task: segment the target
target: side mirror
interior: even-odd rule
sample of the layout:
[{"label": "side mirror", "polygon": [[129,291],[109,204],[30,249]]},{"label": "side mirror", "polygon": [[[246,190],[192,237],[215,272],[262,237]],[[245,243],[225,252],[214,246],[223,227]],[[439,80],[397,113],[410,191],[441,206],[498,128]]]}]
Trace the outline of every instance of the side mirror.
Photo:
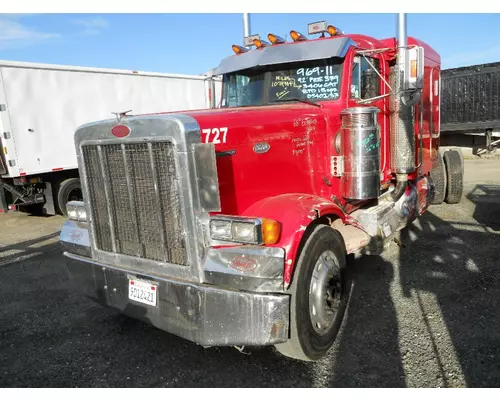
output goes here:
[{"label": "side mirror", "polygon": [[207,84],[208,103],[208,107],[212,109],[217,108],[216,95],[216,80],[220,80],[221,79],[217,79],[217,73],[216,69],[210,69],[204,74],[206,78],[205,77],[206,86]]}]

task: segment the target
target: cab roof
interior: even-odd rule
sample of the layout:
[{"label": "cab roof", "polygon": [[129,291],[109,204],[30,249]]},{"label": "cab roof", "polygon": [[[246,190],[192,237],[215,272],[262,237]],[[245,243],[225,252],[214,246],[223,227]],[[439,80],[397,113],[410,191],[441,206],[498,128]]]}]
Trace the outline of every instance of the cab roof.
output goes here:
[{"label": "cab roof", "polygon": [[357,45],[353,40],[346,36],[341,36],[316,40],[311,40],[268,46],[261,49],[250,51],[225,58],[215,70],[215,75],[219,75],[261,66],[290,63],[292,62],[314,60],[335,57],[344,57],[351,46]]},{"label": "cab roof", "polygon": [[[337,36],[321,38],[295,42],[290,42],[268,46],[258,49],[235,55],[224,58],[215,70],[214,75],[220,75],[261,66],[290,63],[294,62],[324,59],[335,57],[344,58],[351,46],[366,49],[395,48],[397,45],[396,38],[388,38],[380,40],[369,36],[358,34],[349,34]],[[430,46],[426,43],[413,37],[408,37],[408,44],[422,46],[424,50],[425,57],[440,65],[440,55]]]}]

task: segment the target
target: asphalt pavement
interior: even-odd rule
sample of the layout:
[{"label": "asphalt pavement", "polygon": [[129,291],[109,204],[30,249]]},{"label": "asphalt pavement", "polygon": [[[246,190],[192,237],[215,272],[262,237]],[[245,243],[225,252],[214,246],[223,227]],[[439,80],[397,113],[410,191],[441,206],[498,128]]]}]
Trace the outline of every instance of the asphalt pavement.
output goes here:
[{"label": "asphalt pavement", "polygon": [[57,238],[63,217],[38,217],[20,213],[0,215],[0,387],[485,387],[500,387],[500,159],[483,160],[465,160],[465,194],[460,204],[432,206],[426,214],[400,235],[403,247],[393,243],[383,256],[364,256],[357,259],[351,269],[354,285],[347,315],[336,344],[327,358],[315,363],[299,362],[283,357],[272,348],[246,348],[244,355],[234,348],[204,348],[95,304],[75,291],[69,283]]}]

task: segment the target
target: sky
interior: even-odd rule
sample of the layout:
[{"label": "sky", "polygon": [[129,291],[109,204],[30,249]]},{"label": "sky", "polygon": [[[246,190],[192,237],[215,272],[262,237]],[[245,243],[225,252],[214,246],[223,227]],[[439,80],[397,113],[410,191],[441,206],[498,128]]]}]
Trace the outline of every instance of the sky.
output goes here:
[{"label": "sky", "polygon": [[[181,74],[201,74],[217,66],[222,59],[232,54],[231,44],[242,44],[243,36],[242,14],[0,14],[0,60],[20,61]],[[500,61],[500,14],[407,14],[408,35],[416,37],[431,45],[441,56],[443,68],[448,68]],[[266,40],[269,32],[289,39],[289,31],[293,29],[307,35],[307,23],[324,20],[340,28],[346,33],[360,33],[382,39],[395,36],[396,14],[250,14],[251,32]]]}]

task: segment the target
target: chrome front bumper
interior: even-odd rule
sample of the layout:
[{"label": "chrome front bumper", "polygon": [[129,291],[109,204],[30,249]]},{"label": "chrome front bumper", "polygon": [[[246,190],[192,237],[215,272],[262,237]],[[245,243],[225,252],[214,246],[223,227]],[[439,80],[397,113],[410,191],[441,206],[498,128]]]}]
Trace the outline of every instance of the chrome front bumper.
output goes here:
[{"label": "chrome front bumper", "polygon": [[[70,277],[77,289],[102,305],[114,308],[126,315],[146,322],[163,330],[199,344],[208,346],[225,345],[268,345],[285,342],[288,338],[289,324],[289,296],[281,293],[268,294],[261,290],[267,286],[274,287],[279,278],[274,276],[269,281],[263,277],[246,277],[249,287],[255,287],[255,291],[246,290],[242,287],[226,287],[234,281],[245,282],[245,279],[235,279],[239,275],[234,275],[223,284],[186,282],[167,277],[127,270],[117,266],[104,264],[89,257],[91,253],[86,229],[79,223],[68,221],[64,226],[60,237]],[[151,306],[136,302],[128,298],[129,279],[142,279],[155,282],[157,286],[157,306]],[[262,265],[261,276],[266,271],[274,275],[269,269],[279,257],[268,256],[264,262],[265,255],[258,256],[253,255],[253,259],[257,261],[257,268]],[[214,257],[208,257],[207,266],[214,270]],[[219,266],[217,273],[224,275],[224,266]],[[214,274],[208,273],[208,280],[214,281]],[[272,285],[262,285],[266,281]]]}]

